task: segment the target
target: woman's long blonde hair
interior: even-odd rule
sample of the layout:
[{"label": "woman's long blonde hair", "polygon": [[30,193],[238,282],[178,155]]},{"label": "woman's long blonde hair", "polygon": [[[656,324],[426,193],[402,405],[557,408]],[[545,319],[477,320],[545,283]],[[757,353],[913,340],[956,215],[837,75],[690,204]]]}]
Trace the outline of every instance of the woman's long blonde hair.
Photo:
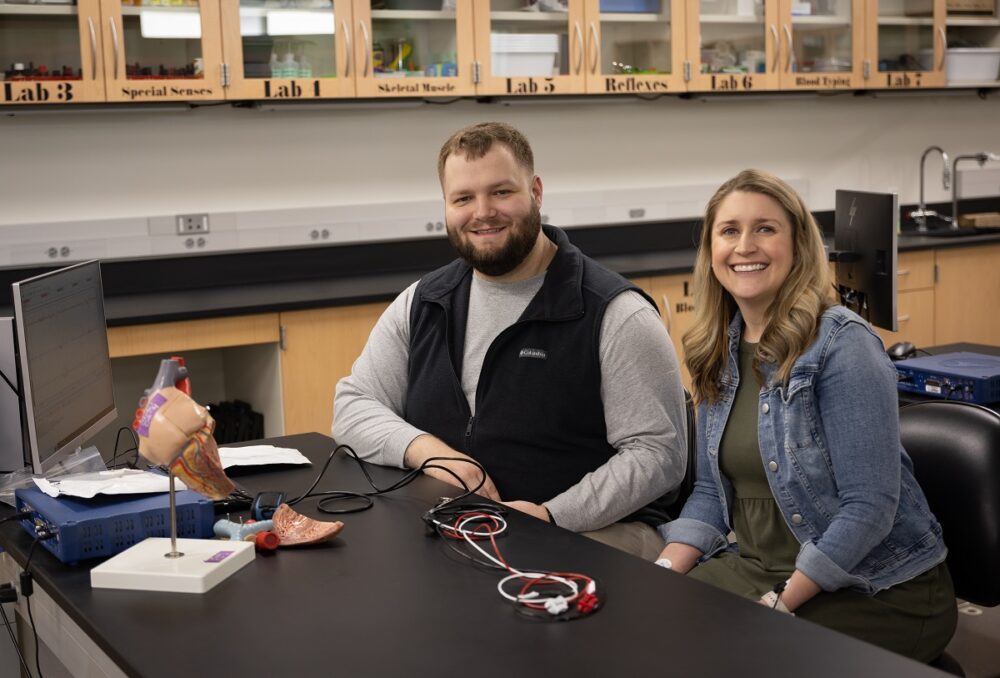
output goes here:
[{"label": "woman's long blonde hair", "polygon": [[738,307],[732,296],[720,284],[712,269],[711,253],[712,229],[719,206],[726,197],[737,191],[762,194],[776,200],[786,212],[793,230],[793,257],[791,270],[768,310],[768,320],[759,342],[753,364],[758,379],[762,381],[761,362],[777,364],[775,382],[787,382],[794,362],[815,338],[818,318],[829,305],[830,275],[821,231],[800,196],[784,181],[764,171],[748,168],[724,183],[716,192],[707,205],[694,272],[695,319],[692,329],[683,336],[685,360],[691,375],[695,400],[713,402],[720,398],[719,381],[727,368],[729,358],[728,327]]}]

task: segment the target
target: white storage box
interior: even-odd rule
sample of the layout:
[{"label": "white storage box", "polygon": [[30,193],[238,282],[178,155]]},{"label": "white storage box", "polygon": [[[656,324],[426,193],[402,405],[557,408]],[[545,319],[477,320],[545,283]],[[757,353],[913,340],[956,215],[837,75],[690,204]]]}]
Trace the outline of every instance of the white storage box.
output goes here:
[{"label": "white storage box", "polygon": [[558,34],[517,34],[491,33],[492,75],[505,77],[528,76],[550,76],[558,74],[557,70],[560,48]]},{"label": "white storage box", "polygon": [[946,77],[948,82],[967,81],[994,81],[1000,79],[1000,48],[949,48],[946,53]]}]

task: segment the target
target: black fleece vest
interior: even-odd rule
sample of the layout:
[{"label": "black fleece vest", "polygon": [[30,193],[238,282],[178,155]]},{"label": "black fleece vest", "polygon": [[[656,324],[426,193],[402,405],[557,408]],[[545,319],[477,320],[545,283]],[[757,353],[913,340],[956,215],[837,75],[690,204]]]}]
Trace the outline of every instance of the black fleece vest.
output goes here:
[{"label": "black fleece vest", "polygon": [[[460,259],[425,276],[418,284],[411,307],[408,377],[405,420],[483,463],[504,500],[520,499],[538,503],[551,499],[606,462],[616,451],[608,442],[602,400],[599,343],[602,320],[608,303],[627,289],[642,292],[625,279],[584,256],[560,230],[546,225],[543,232],[559,246],[542,286],[516,323],[502,331],[486,352],[476,392],[476,415],[473,419],[461,385],[461,376],[472,269]],[[660,500],[623,520],[641,520],[655,526],[667,519]]]}]

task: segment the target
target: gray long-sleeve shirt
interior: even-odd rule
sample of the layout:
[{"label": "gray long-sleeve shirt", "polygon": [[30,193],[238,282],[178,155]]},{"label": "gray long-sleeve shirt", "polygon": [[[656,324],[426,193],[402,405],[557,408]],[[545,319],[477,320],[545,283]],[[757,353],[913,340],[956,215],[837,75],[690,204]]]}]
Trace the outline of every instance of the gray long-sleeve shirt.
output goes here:
[{"label": "gray long-sleeve shirt", "polygon": [[[557,524],[577,532],[598,529],[625,517],[678,485],[685,473],[687,435],[684,402],[677,357],[661,320],[650,304],[634,292],[624,292],[610,302],[603,318],[600,336],[601,390],[608,440],[617,453],[570,488],[545,502]],[[408,444],[424,432],[402,419],[406,399],[410,309],[417,282],[402,292],[379,319],[350,375],[340,380],[335,391],[333,436],[339,443],[350,445],[361,457],[375,463],[401,467]],[[471,408],[475,408],[475,393],[485,352],[499,333],[515,322],[544,282],[544,274],[516,283],[492,283],[473,276],[464,350],[462,384]],[[515,500],[521,497],[501,497],[505,500]]]}]

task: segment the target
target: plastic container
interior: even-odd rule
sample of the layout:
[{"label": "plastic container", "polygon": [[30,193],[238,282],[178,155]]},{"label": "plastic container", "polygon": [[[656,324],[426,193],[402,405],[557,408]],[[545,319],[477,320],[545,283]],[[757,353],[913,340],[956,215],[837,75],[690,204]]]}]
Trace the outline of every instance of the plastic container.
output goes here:
[{"label": "plastic container", "polygon": [[516,34],[494,33],[491,35],[492,75],[505,77],[524,76],[538,76],[545,77],[555,75],[559,54],[559,34]]},{"label": "plastic container", "polygon": [[994,81],[1000,79],[1000,48],[951,48],[947,50],[945,64],[947,82],[970,81]]}]

